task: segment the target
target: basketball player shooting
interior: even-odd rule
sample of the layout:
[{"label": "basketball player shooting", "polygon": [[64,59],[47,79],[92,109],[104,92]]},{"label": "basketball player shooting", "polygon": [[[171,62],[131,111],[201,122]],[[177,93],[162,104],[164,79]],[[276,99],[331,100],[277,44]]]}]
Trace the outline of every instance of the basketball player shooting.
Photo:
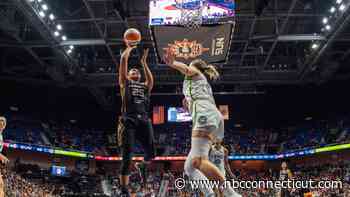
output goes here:
[{"label": "basketball player shooting", "polygon": [[[119,70],[119,82],[122,99],[121,117],[119,118],[118,133],[118,143],[122,151],[122,160],[120,180],[121,188],[121,197],[130,197],[128,189],[131,164],[132,160],[132,150],[135,144],[135,141],[138,140],[144,149],[145,154],[144,161],[141,165],[145,165],[155,157],[155,153],[153,129],[152,124],[148,115],[148,111],[150,100],[150,94],[154,83],[152,74],[147,63],[148,49],[144,50],[143,56],[141,60],[145,77],[145,81],[141,83],[141,74],[140,70],[136,68],[131,68],[128,72],[128,62],[131,52],[136,46],[135,42],[130,42],[126,38],[125,41],[127,47],[122,55]],[[145,183],[147,179],[145,173],[140,173],[144,175],[143,182]],[[146,170],[146,167],[141,168]]]},{"label": "basketball player shooting", "polygon": [[[208,83],[208,79],[214,80],[218,78],[219,74],[215,67],[199,59],[194,60],[188,65],[175,60],[175,54],[169,49],[167,49],[163,58],[166,64],[182,73],[185,77],[183,84],[183,92],[188,105],[189,112],[191,113],[193,123],[192,128],[191,148],[184,165],[184,171],[192,180],[203,181],[213,180],[218,181],[223,184],[225,180],[224,176],[216,166],[208,159],[210,147],[212,143],[223,139],[224,135],[224,121],[220,112],[217,108],[210,84]],[[226,197],[239,197],[241,196],[230,187],[224,187],[223,192]],[[208,197],[212,197],[215,196],[213,189],[208,187],[202,187],[200,191]]]},{"label": "basketball player shooting", "polygon": [[[0,161],[4,164],[8,163],[9,161],[6,156],[5,156],[1,153],[3,148],[3,131],[5,130],[7,121],[5,117],[0,117]],[[4,182],[2,178],[2,176],[0,173],[0,197],[4,197],[5,195],[5,191]]]}]

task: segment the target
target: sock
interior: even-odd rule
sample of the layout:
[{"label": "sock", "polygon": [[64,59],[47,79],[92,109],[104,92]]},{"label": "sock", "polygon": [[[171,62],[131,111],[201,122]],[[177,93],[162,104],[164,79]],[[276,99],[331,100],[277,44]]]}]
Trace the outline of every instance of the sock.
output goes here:
[{"label": "sock", "polygon": [[[201,181],[209,181],[207,177],[200,171],[196,169],[192,172],[190,179],[191,178],[192,180]],[[206,197],[215,196],[215,194],[212,188],[206,187],[205,188],[205,184],[203,187],[199,188],[201,192],[203,192],[204,193]]]}]

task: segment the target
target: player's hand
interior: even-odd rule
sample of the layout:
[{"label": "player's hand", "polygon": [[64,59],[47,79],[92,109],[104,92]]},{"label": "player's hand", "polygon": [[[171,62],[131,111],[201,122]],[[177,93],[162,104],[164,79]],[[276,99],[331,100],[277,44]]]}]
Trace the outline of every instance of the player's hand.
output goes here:
[{"label": "player's hand", "polygon": [[188,104],[187,100],[186,99],[185,97],[182,101],[183,107],[186,111],[189,111]]},{"label": "player's hand", "polygon": [[141,60],[142,65],[146,65],[149,51],[149,48],[145,49],[144,48],[144,52],[142,57]]},{"label": "player's hand", "polygon": [[169,49],[164,49],[165,51],[165,55],[164,53],[163,60],[164,60],[166,64],[171,65],[172,65],[175,60],[175,56],[171,49],[167,48]]},{"label": "player's hand", "polygon": [[133,46],[127,45],[127,47],[124,51],[122,55],[124,57],[128,57],[129,56],[131,51],[137,47],[135,46]]},{"label": "player's hand", "polygon": [[128,45],[127,43],[127,46],[126,51],[131,52],[134,48],[135,50],[136,46]]}]

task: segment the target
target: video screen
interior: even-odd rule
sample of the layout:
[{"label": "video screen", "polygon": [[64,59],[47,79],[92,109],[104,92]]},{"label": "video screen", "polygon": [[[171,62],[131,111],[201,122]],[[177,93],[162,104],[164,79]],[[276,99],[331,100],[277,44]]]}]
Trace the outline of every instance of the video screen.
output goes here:
[{"label": "video screen", "polygon": [[181,107],[170,107],[168,110],[168,122],[189,122],[193,119],[192,118],[189,112],[183,108]]},{"label": "video screen", "polygon": [[182,0],[151,0],[150,4],[149,25],[178,25],[181,18],[181,7],[188,9],[196,9],[199,5],[203,5],[202,18],[204,24],[208,23],[212,23],[213,19],[228,18],[235,16],[235,0],[186,0],[186,3],[182,4]]},{"label": "video screen", "polygon": [[62,166],[55,166],[55,165],[51,167],[51,175],[56,176],[66,176],[66,174],[67,176],[66,167]]}]

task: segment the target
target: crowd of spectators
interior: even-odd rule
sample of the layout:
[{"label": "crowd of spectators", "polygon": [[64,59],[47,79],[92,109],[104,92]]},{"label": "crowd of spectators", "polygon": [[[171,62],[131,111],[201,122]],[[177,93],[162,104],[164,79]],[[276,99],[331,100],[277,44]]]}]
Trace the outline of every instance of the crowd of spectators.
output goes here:
[{"label": "crowd of spectators", "polygon": [[8,121],[6,132],[4,132],[4,137],[5,141],[10,142],[17,142],[24,143],[47,146],[56,147],[61,147],[61,148],[77,150],[88,152],[92,152],[96,154],[102,155],[106,155],[107,153],[106,149],[105,149],[107,138],[103,131],[96,129],[83,129],[76,126],[74,122],[62,123],[61,124],[51,121],[47,122],[43,122],[38,120],[34,120],[26,117],[16,116],[7,117]]},{"label": "crowd of spectators", "polygon": [[[232,154],[273,154],[307,148],[311,148],[320,147],[331,144],[337,144],[350,142],[350,125],[348,120],[342,120],[334,121],[308,121],[302,125],[290,127],[264,129],[254,128],[237,128],[235,124],[229,121],[225,125],[226,129],[224,143]],[[58,123],[50,121],[45,123],[27,118],[20,118],[16,116],[8,118],[8,127],[4,135],[5,141],[9,141],[58,147],[89,152],[99,155],[109,155],[117,153],[112,151],[111,141],[116,142],[116,136],[109,135],[101,129],[91,129],[81,128],[73,122],[63,123]],[[161,125],[154,125],[157,153],[160,155],[185,155],[189,152],[190,146],[190,138],[191,123],[166,123]],[[143,148],[137,143],[134,150],[136,154],[143,154]]]},{"label": "crowd of spectators", "polygon": [[82,129],[78,127],[71,123],[62,125],[55,123],[50,123],[50,130],[51,136],[54,146],[59,147],[78,150],[95,153],[101,155],[106,155],[106,151],[103,146],[106,145],[106,137],[103,131],[95,129]]},{"label": "crowd of spectators", "polygon": [[[312,197],[350,197],[350,161],[346,161],[338,159],[331,161],[325,161],[325,163],[308,163],[298,164],[290,166],[290,169],[292,173],[292,179],[296,180],[331,181],[341,181],[341,184],[334,188],[319,188],[309,189],[305,188],[301,189],[291,189],[291,195],[294,197],[303,197],[308,193],[312,194]],[[169,189],[166,196],[171,197],[186,196],[200,196],[198,191],[192,191],[189,187],[182,190],[175,189],[173,181],[177,178],[183,177],[183,171],[173,171],[170,173],[161,173],[157,170],[150,173],[149,178],[146,185],[139,184],[140,180],[137,170],[133,172],[130,179],[132,184],[131,190],[141,197],[145,196],[149,197],[157,195],[164,180],[169,181]],[[280,179],[279,174],[279,169],[261,170],[262,171],[242,169],[239,170],[235,169],[236,180],[253,181],[276,181]],[[244,197],[271,197],[278,196],[280,189],[270,188],[246,189],[240,188],[236,190]],[[115,194],[119,194],[118,179],[115,175],[112,182]]]},{"label": "crowd of spectators", "polygon": [[3,166],[1,168],[2,179],[3,178],[5,186],[5,196],[8,197],[56,197],[58,192],[56,187],[54,185],[46,183],[34,183],[27,180],[13,171],[12,171],[7,168]]},{"label": "crowd of spectators", "polygon": [[[224,142],[232,154],[273,154],[308,148],[322,147],[323,146],[333,144],[337,144],[350,142],[350,126],[347,121],[342,120],[332,124],[328,122],[322,121],[309,122],[303,125],[292,127],[266,129],[258,129],[236,128],[230,124],[226,124],[225,138]],[[162,151],[163,155],[182,155],[188,153],[190,146],[190,136],[191,124],[187,123],[178,123],[174,124],[155,125],[155,137],[158,145]],[[136,152],[142,153],[142,147],[137,147]]]},{"label": "crowd of spectators", "polygon": [[50,174],[48,169],[44,169],[39,167],[38,165],[32,164],[17,163],[17,160],[15,165],[11,167],[2,165],[0,167],[1,174],[3,178],[5,187],[5,197],[57,197],[61,196],[68,197],[92,196],[97,197],[105,197],[100,186],[100,183],[97,175],[90,176],[79,174],[73,172],[66,177],[56,177]]}]

